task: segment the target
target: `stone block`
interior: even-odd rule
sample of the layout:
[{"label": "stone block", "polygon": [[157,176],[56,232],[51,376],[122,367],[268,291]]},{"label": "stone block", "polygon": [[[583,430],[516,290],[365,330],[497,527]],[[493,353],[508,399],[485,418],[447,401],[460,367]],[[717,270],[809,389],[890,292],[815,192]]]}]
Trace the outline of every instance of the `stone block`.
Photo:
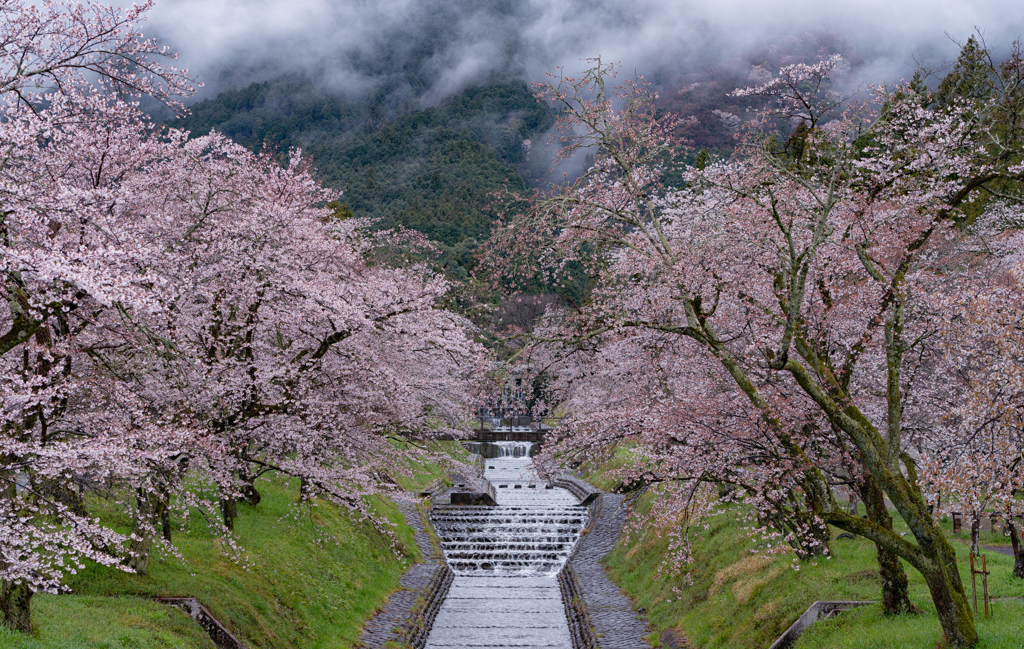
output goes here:
[{"label": "stone block", "polygon": [[451,495],[451,505],[482,506],[496,506],[496,503],[489,493],[483,492],[453,492]]}]

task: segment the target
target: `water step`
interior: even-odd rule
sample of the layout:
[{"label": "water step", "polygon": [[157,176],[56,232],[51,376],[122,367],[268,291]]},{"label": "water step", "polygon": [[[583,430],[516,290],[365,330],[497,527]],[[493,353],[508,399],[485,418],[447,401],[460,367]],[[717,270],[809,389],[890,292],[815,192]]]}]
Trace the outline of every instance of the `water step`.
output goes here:
[{"label": "water step", "polygon": [[426,649],[486,649],[492,647],[571,649],[572,643],[556,575],[569,556],[589,516],[588,508],[578,506],[578,499],[566,490],[548,484],[535,473],[528,451],[530,444],[499,442],[503,456],[486,460],[485,476],[491,483],[497,507],[434,505],[429,515],[455,579],[427,637]]}]

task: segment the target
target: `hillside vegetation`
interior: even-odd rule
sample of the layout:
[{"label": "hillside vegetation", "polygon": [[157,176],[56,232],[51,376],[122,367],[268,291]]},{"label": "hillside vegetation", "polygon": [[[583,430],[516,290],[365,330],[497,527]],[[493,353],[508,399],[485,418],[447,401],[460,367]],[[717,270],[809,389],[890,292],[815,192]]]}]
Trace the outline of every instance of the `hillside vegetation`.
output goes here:
[{"label": "hillside vegetation", "polygon": [[543,155],[530,157],[528,140],[541,138],[554,122],[554,111],[534,98],[525,81],[506,79],[471,87],[435,106],[391,113],[374,100],[355,102],[317,88],[311,82],[281,78],[226,92],[192,106],[191,115],[170,123],[198,135],[214,129],[255,150],[265,146],[281,151],[300,146],[315,166],[317,178],[326,186],[345,191],[342,200],[357,217],[375,218],[381,228],[400,226],[417,230],[443,245],[449,260],[464,266],[478,241],[487,237],[493,217],[489,194],[501,188],[526,189],[524,178],[543,175],[550,161]]},{"label": "hillside vegetation", "polygon": [[[332,504],[320,501],[299,505],[299,481],[269,475],[256,483],[263,498],[256,507],[241,502],[234,532],[240,552],[234,554],[209,527],[204,516],[195,510],[172,536],[181,560],[163,551],[151,561],[147,575],[130,574],[92,564],[70,581],[71,595],[35,595],[31,636],[0,627],[0,647],[7,649],[58,649],[84,647],[151,649],[167,647],[213,648],[213,644],[199,625],[175,608],[149,600],[153,597],[191,596],[197,598],[248,647],[302,648],[311,647],[353,647],[357,642],[363,625],[397,587],[400,575],[421,557],[412,532],[394,503],[380,499],[373,506],[383,520],[391,521],[394,540],[371,524]],[[395,476],[404,489],[416,490],[444,476],[445,470],[437,464],[423,463]],[[460,455],[461,446],[442,442],[441,448]],[[114,514],[100,503],[95,505],[97,514]],[[127,528],[129,520],[118,521]]]},{"label": "hillside vegetation", "polygon": [[150,563],[149,574],[142,576],[91,565],[71,581],[72,595],[39,595],[33,615],[35,630],[30,638],[7,630],[0,631],[0,646],[26,648],[86,646],[101,647],[212,647],[204,633],[183,614],[147,599],[158,596],[192,596],[197,598],[240,639],[250,647],[352,647],[357,640],[363,623],[398,585],[398,578],[419,555],[411,533],[394,504],[377,502],[377,509],[394,523],[398,542],[395,547],[367,521],[354,520],[348,513],[329,503],[298,506],[299,484],[281,479],[261,480],[260,490],[264,498],[256,508],[240,503],[235,532],[242,553],[234,557],[198,514],[191,515],[174,541],[183,561],[165,553]]}]

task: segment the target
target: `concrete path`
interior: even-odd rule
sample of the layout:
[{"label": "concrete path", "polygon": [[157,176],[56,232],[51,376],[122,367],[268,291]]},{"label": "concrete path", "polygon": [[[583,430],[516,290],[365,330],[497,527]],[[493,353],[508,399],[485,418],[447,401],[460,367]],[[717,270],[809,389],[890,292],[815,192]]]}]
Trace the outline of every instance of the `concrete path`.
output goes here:
[{"label": "concrete path", "polygon": [[1006,555],[1006,556],[1013,557],[1013,550],[1011,546],[982,546],[982,549],[995,552]]}]

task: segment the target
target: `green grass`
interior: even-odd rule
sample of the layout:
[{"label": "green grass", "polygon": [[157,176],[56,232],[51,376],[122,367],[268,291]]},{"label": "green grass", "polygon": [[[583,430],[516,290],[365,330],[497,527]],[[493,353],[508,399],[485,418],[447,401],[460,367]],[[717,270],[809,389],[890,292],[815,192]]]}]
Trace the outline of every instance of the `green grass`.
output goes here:
[{"label": "green grass", "polygon": [[[297,508],[298,484],[281,478],[258,482],[263,498],[257,507],[240,504],[235,533],[243,550],[242,562],[235,561],[199,515],[189,517],[186,533],[175,534],[174,544],[185,559],[184,563],[172,556],[161,556],[150,564],[149,574],[140,576],[91,565],[69,584],[76,593],[97,596],[195,596],[242,641],[253,647],[350,647],[357,640],[361,624],[397,586],[399,576],[417,556],[411,530],[402,525],[396,529],[403,557],[397,556],[387,540],[367,522],[358,522],[342,509],[324,502]],[[393,504],[381,501],[375,504],[380,514],[397,523],[401,515]]]},{"label": "green grass", "polygon": [[[942,633],[938,628],[933,606],[929,603],[924,606],[926,615],[894,618],[885,618],[878,607],[848,612],[829,620],[822,621],[813,625],[801,635],[793,649],[890,649],[898,647],[914,647],[929,648],[941,646]],[[978,620],[979,642],[978,649],[1024,649],[1024,601],[993,601],[990,619],[985,620],[983,613]]]},{"label": "green grass", "polygon": [[34,633],[29,637],[0,626],[0,647],[26,649],[75,649],[82,648],[111,649],[151,649],[188,647],[214,649],[214,645],[203,630],[182,611],[155,602],[129,597],[101,597],[74,595],[59,596],[40,594],[32,597]]},{"label": "green grass", "polygon": [[[176,522],[172,541],[185,562],[156,550],[147,575],[134,575],[92,564],[69,581],[73,595],[38,595],[33,598],[33,633],[29,636],[6,632],[0,635],[0,647],[23,649],[78,647],[210,647],[208,639],[195,623],[174,609],[148,600],[155,596],[195,596],[247,646],[285,648],[353,647],[365,622],[398,587],[399,576],[420,557],[413,535],[395,504],[384,498],[374,498],[370,504],[380,519],[390,521],[396,544],[367,521],[325,501],[298,506],[298,481],[269,476],[256,482],[263,499],[256,508],[239,502],[235,533],[242,554],[235,557],[209,528],[203,515],[192,511],[182,531]],[[412,467],[411,477],[403,479],[402,487],[417,490],[443,474],[437,466]],[[96,512],[117,530],[126,531],[130,521],[116,511],[96,503]],[[457,448],[440,450],[458,454]]]},{"label": "green grass", "polygon": [[[455,461],[466,462],[468,454],[464,447],[457,441],[429,442],[425,448],[428,453],[439,455],[439,463],[432,462],[414,461],[408,457],[404,462],[404,471],[396,471],[394,477],[396,481],[406,491],[415,492],[424,489],[436,480],[441,480],[450,485],[449,472],[444,465],[446,461]],[[415,447],[409,442],[395,442],[396,447],[409,451]]]},{"label": "green grass", "polygon": [[[645,611],[655,630],[675,629],[697,648],[767,648],[815,600],[879,600],[880,590],[874,545],[862,539],[833,541],[833,557],[812,563],[800,563],[796,571],[790,554],[774,556],[752,552],[756,544],[744,532],[734,509],[707,520],[708,529],[698,528],[692,538],[695,563],[689,567],[689,579],[678,575],[661,579],[656,575],[668,550],[667,530],[646,528],[627,541],[622,539],[606,560],[610,576]],[[862,649],[873,647],[935,647],[943,636],[924,583],[917,571],[907,569],[912,599],[925,613],[888,620],[881,615],[879,607],[872,606],[840,616],[804,638],[797,647],[843,647]],[[979,619],[980,649],[1020,648],[1023,611],[1019,603],[1002,602],[992,620]],[[991,573],[989,586],[992,597],[1024,597],[1024,580],[1012,578],[1012,558],[988,552]],[[966,546],[956,544],[964,579],[970,594]],[[649,493],[638,501],[637,511],[648,511],[655,496]]]}]

